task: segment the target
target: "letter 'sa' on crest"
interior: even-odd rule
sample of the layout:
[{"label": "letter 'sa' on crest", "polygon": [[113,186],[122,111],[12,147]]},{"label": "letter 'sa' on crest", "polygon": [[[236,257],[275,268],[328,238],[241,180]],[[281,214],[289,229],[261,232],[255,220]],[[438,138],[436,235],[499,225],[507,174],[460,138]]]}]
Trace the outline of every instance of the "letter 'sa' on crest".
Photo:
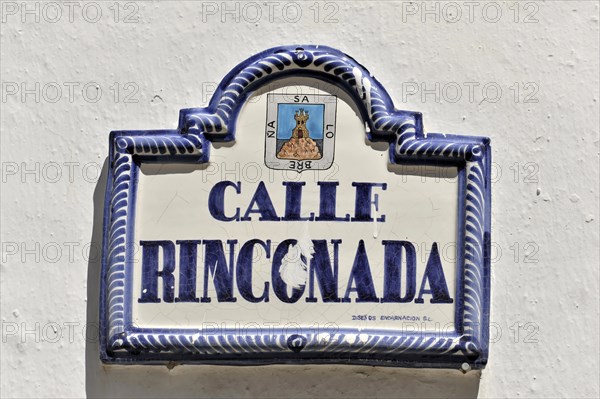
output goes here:
[{"label": "letter 'sa' on crest", "polygon": [[112,131],[109,140],[109,170],[104,207],[103,246],[100,310],[100,357],[104,363],[130,364],[187,363],[260,364],[281,362],[382,364],[409,367],[484,368],[489,348],[491,192],[491,149],[488,137],[425,132],[420,112],[397,110],[385,88],[359,63],[347,55],[329,47],[308,45],[270,48],[234,66],[205,107],[182,109],[177,130]]}]

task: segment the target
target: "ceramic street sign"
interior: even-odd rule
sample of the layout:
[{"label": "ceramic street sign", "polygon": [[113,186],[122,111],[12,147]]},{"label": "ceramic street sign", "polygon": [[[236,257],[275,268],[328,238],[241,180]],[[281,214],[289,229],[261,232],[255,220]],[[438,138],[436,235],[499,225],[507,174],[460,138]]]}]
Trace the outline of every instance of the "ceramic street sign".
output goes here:
[{"label": "ceramic street sign", "polygon": [[222,81],[207,108],[182,109],[177,130],[117,131],[110,134],[110,167],[106,194],[101,301],[101,359],[108,363],[223,363],[232,364],[299,363],[354,363],[425,367],[483,368],[488,354],[490,255],[490,146],[488,138],[424,132],[420,113],[396,110],[387,92],[364,67],[345,54],[322,45],[268,49],[236,66]]}]

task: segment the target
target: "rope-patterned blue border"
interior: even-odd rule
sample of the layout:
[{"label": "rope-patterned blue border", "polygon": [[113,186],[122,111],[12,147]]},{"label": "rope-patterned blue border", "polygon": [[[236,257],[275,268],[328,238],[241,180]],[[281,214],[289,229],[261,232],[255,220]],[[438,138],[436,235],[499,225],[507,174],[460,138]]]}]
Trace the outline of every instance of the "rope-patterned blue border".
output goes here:
[{"label": "rope-patterned blue border", "polygon": [[[396,110],[387,92],[367,70],[350,57],[332,48],[321,46],[286,46],[267,50],[239,64],[224,78],[207,107],[181,110],[178,130],[112,132],[110,138],[110,164],[105,206],[101,301],[101,359],[108,363],[221,362],[344,362],[407,365],[418,367],[455,367],[467,361],[474,369],[484,367],[487,362],[490,284],[490,227],[491,223],[490,144],[488,138],[439,134],[423,134],[421,113]],[[355,102],[368,127],[367,135],[370,140],[384,140],[390,142],[390,163],[456,164],[467,176],[461,187],[464,220],[459,220],[459,234],[464,244],[460,256],[462,306],[457,306],[457,319],[460,329],[454,334],[427,333],[395,334],[385,330],[360,333],[351,330],[335,331],[307,331],[297,337],[289,332],[275,330],[267,335],[248,330],[246,335],[230,332],[203,334],[196,330],[139,329],[131,325],[130,302],[130,272],[138,162],[207,162],[209,158],[209,141],[232,141],[235,136],[235,124],[239,110],[251,93],[271,81],[290,76],[306,76],[327,81],[346,91]],[[289,340],[303,340],[302,351],[295,351]]]}]

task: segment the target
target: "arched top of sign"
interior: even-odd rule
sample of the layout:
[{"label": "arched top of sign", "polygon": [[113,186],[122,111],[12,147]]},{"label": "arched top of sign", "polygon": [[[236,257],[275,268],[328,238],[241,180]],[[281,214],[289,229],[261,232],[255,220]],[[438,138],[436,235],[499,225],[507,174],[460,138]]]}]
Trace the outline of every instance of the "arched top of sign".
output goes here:
[{"label": "arched top of sign", "polygon": [[181,111],[179,126],[182,132],[202,131],[210,141],[229,141],[235,137],[235,122],[240,109],[250,94],[262,86],[275,80],[291,76],[308,76],[331,83],[344,90],[351,96],[370,130],[370,139],[381,139],[385,137],[391,141],[395,135],[405,133],[422,134],[421,113],[408,111],[396,110],[392,100],[382,85],[372,76],[368,70],[351,57],[333,48],[315,45],[277,47],[266,50],[249,58],[236,66],[221,82],[208,107],[187,109]]},{"label": "arched top of sign", "polygon": [[368,128],[367,139],[377,141],[386,141],[390,143],[390,162],[416,162],[430,160],[443,161],[456,161],[473,160],[480,157],[487,142],[465,139],[437,134],[425,135],[423,129],[422,114],[418,112],[401,110],[396,109],[390,96],[381,84],[372,76],[368,70],[350,56],[330,47],[314,45],[274,47],[251,57],[239,64],[228,73],[219,85],[208,106],[204,108],[181,109],[178,129],[182,134],[199,135],[210,141],[232,141],[235,136],[235,125],[240,109],[251,94],[268,83],[287,77],[310,77],[331,83],[348,93],[353,100]]}]

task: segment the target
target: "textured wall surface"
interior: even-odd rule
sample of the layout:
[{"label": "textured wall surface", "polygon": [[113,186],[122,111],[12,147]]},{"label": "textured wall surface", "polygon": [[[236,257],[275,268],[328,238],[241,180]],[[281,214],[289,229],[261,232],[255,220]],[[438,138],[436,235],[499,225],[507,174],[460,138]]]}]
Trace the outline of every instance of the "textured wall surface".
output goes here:
[{"label": "textured wall surface", "polygon": [[[2,397],[192,397],[376,396],[392,397],[599,397],[599,175],[598,154],[599,82],[598,1],[408,3],[400,2],[241,2],[84,2],[56,3],[3,1],[0,28],[2,97],[1,108],[2,212],[1,309],[2,331],[0,388]],[[423,111],[427,131],[486,135],[492,138],[494,166],[493,209],[492,341],[489,365],[482,373],[343,366],[206,367],[201,366],[118,368],[99,364],[94,331],[98,300],[98,257],[109,130],[175,128],[180,108],[205,105],[217,83],[234,65],[256,52],[276,45],[300,43],[325,44],[350,54],[369,69],[389,91],[398,108]]]}]

